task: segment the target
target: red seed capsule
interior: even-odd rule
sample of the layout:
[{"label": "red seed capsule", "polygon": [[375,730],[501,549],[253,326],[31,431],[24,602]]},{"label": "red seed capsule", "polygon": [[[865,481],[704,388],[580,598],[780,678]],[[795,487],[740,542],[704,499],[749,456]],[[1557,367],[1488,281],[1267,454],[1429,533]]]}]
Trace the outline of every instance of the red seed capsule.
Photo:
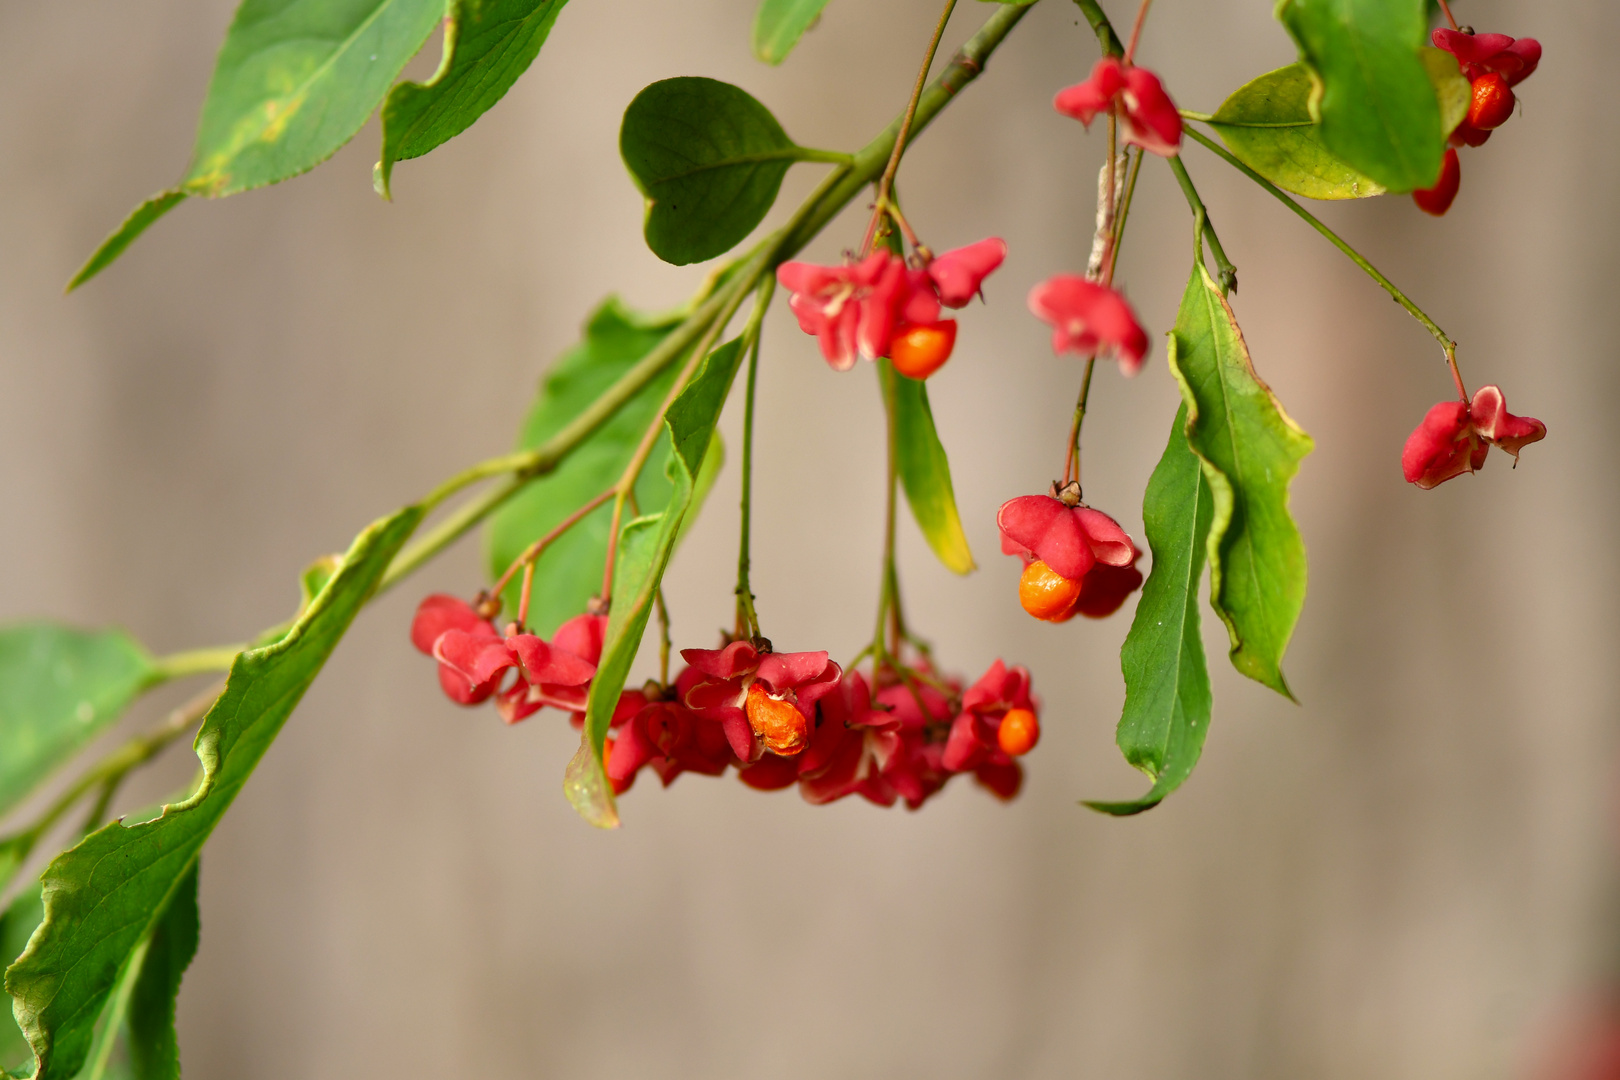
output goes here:
[{"label": "red seed capsule", "polygon": [[1506,79],[1496,72],[1490,72],[1473,81],[1471,100],[1466,121],[1472,128],[1482,131],[1491,131],[1504,123],[1511,117],[1515,104],[1515,96]]},{"label": "red seed capsule", "polygon": [[904,327],[891,339],[889,356],[896,370],[901,374],[913,379],[923,380],[940,368],[949,358],[953,351],[957,327],[955,320],[944,320],[931,324],[915,324]]},{"label": "red seed capsule", "polygon": [[1040,732],[1038,720],[1032,710],[1015,708],[1008,711],[1003,717],[997,733],[997,742],[1002,751],[1013,757],[1021,756],[1032,750],[1039,740]]},{"label": "red seed capsule", "polygon": [[1446,149],[1439,181],[1431,188],[1414,191],[1412,197],[1419,208],[1434,216],[1442,216],[1448,211],[1456,197],[1460,186],[1460,162],[1455,149]]}]

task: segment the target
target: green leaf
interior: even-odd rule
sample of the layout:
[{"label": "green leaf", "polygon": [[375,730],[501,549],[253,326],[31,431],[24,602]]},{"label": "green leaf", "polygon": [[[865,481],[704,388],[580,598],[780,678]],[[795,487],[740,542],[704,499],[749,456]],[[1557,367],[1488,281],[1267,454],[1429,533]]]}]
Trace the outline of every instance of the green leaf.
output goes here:
[{"label": "green leaf", "polygon": [[198,948],[200,921],[198,904],[198,860],[193,863],[153,930],[127,1012],[130,1055],[134,1080],[180,1080],[179,1052],[175,1030],[175,1004],[183,976]]},{"label": "green leaf", "polygon": [[138,643],[119,630],[84,631],[45,622],[31,622],[0,628],[0,779],[0,815],[7,811],[119,717],[132,699],[156,677],[153,659]]},{"label": "green leaf", "polygon": [[912,512],[931,549],[946,567],[957,574],[967,574],[976,568],[959,516],[947,456],[939,440],[929,404],[925,382],[899,375],[887,359],[879,361],[879,381],[885,398],[895,412],[898,474]]},{"label": "green leaf", "polygon": [[151,225],[186,198],[187,193],[177,188],[159,193],[137,207],[113,233],[108,236],[69,282],[65,291],[71,292],[98,274],[119,257],[123,251]]},{"label": "green leaf", "polygon": [[[1308,64],[1295,63],[1261,76],[1232,93],[1209,120],[1236,157],[1278,186],[1305,197],[1326,200],[1362,198],[1385,193],[1386,189],[1336,156],[1325,144],[1314,110],[1322,85]],[[1448,136],[1465,117],[1469,102],[1469,85],[1451,54],[1426,46],[1419,53],[1441,108],[1441,136]]]},{"label": "green leaf", "polygon": [[[672,364],[561,462],[552,473],[528,485],[492,518],[486,537],[490,575],[498,576],[524,549],[619,479],[672,384],[676,366]],[[587,319],[583,340],[564,354],[545,376],[537,398],[520,430],[518,449],[533,449],[564,427],[666,337],[679,323],[679,317],[650,318],[630,312],[617,298],[609,298]],[[535,632],[548,638],[562,622],[580,613],[601,588],[612,507],[603,505],[550,545],[535,566],[529,621]],[[636,486],[637,505],[645,512],[656,512],[669,501],[670,487],[662,465],[668,449],[661,439]],[[506,593],[506,611],[516,612],[520,583],[514,582]]]},{"label": "green leaf", "polygon": [[186,196],[221,197],[279,182],[313,169],[348,142],[376,109],[396,77],[445,14],[445,0],[242,0],[219,54],[202,111],[190,167],[178,187],[158,194],[141,206],[100,247],[70,283],[70,290],[104,269],[149,226]]},{"label": "green leaf", "polygon": [[1362,198],[1382,194],[1386,189],[1334,155],[1323,142],[1320,127],[1311,114],[1310,103],[1318,84],[1311,69],[1303,63],[1296,63],[1257,78],[1234,92],[1214,114],[1211,123],[1235,156],[1282,189],[1307,197],[1324,200]]},{"label": "green leaf", "polygon": [[1427,74],[1435,89],[1440,108],[1442,138],[1448,137],[1465,119],[1471,103],[1472,88],[1467,78],[1462,74],[1456,56],[1432,46],[1424,46],[1419,53]]},{"label": "green leaf", "polygon": [[440,67],[428,83],[404,82],[391,89],[382,110],[382,149],[377,171],[378,190],[387,198],[394,162],[422,156],[467,129],[500,99],[535,60],[566,0],[452,0]]},{"label": "green leaf", "polygon": [[[37,883],[18,894],[4,911],[0,911],[0,964],[8,964],[23,952],[29,938],[44,918],[40,887]],[[15,1022],[10,1008],[5,1008],[0,1020],[0,1070],[9,1069],[17,1071],[30,1060],[31,1052],[22,1032]]]},{"label": "green leaf", "polygon": [[1439,102],[1419,50],[1427,40],[1427,24],[1423,0],[1280,0],[1276,13],[1298,43],[1302,58],[1314,68],[1324,83],[1319,106],[1322,143],[1338,157],[1392,192],[1404,192],[1431,186],[1439,175],[1444,148]]},{"label": "green leaf", "polygon": [[1143,503],[1144,526],[1154,561],[1120,655],[1127,688],[1124,710],[1117,731],[1117,742],[1127,761],[1154,780],[1152,789],[1139,800],[1124,802],[1089,802],[1085,805],[1116,816],[1138,813],[1157,805],[1187,779],[1199,759],[1211,717],[1212,698],[1200,633],[1197,598],[1212,517],[1213,498],[1198,458],[1192,452],[1186,437],[1187,405],[1179,407],[1164,454],[1149,481]]},{"label": "green leaf", "polygon": [[738,338],[711,352],[664,416],[672,450],[667,468],[673,491],[662,513],[640,517],[623,528],[615,565],[612,603],[600,662],[591,683],[580,749],[568,765],[564,779],[565,793],[580,815],[597,827],[616,827],[618,820],[611,789],[604,770],[603,751],[608,726],[641,641],[667,564],[693,497],[695,481],[711,445],[715,427],[744,354]]},{"label": "green leaf", "polygon": [[803,35],[819,18],[829,0],[761,0],[755,19],[752,32],[752,49],[755,56],[762,61],[774,65],[781,64]]},{"label": "green leaf", "polygon": [[195,793],[182,803],[166,806],[159,818],[130,828],[115,822],[93,833],[51,863],[42,878],[45,920],[21,958],[6,971],[5,988],[15,998],[14,1011],[36,1055],[38,1080],[72,1077],[86,1060],[97,1019],[134,950],[141,946],[192,868],[200,850],[422,516],[421,507],[413,505],[368,527],[357,537],[336,575],[281,641],[242,653],[233,663],[224,692],[205,717],[195,743],[204,776]]},{"label": "green leaf", "polygon": [[1231,661],[1240,672],[1292,699],[1281,669],[1282,658],[1305,598],[1307,570],[1304,543],[1288,511],[1288,486],[1302,459],[1313,449],[1312,440],[1287,415],[1267,385],[1257,375],[1230,306],[1201,263],[1196,266],[1184,296],[1173,335],[1170,363],[1188,410],[1187,437],[1213,495],[1213,517],[1207,545],[1211,571],[1211,604],[1226,624],[1231,641]]},{"label": "green leaf", "polygon": [[678,265],[703,261],[725,253],[748,236],[769,211],[789,166],[798,160],[824,160],[834,156],[796,146],[763,104],[736,86],[708,78],[680,77],[656,82],[643,89],[626,109],[620,133],[620,152],[637,186],[648,200],[644,234],[649,247],[663,260]]}]

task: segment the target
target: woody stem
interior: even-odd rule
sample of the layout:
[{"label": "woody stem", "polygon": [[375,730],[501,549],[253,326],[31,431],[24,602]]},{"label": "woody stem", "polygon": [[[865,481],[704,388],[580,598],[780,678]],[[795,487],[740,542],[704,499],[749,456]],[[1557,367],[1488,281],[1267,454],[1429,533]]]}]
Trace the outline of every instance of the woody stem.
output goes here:
[{"label": "woody stem", "polygon": [[1209,244],[1217,266],[1219,284],[1224,295],[1237,290],[1237,270],[1226,255],[1199,194],[1178,154],[1167,160],[1195,216],[1201,219],[1203,236]]},{"label": "woody stem", "polygon": [[865,235],[860,251],[863,256],[870,252],[903,153],[924,87],[946,25],[954,9],[956,0],[947,0],[927,49],[895,142],[878,187],[877,204]]},{"label": "woody stem", "polygon": [[1362,255],[1296,201],[1208,137],[1189,127],[1186,133],[1265,189],[1326,238],[1384,289],[1441,344],[1461,393],[1461,378],[1456,369],[1455,353],[1456,343],[1438,325]]},{"label": "woody stem", "polygon": [[1102,10],[1097,0],[1074,0],[1096,35],[1102,52],[1106,56],[1120,57],[1124,55],[1124,49],[1113,29],[1108,17]]}]

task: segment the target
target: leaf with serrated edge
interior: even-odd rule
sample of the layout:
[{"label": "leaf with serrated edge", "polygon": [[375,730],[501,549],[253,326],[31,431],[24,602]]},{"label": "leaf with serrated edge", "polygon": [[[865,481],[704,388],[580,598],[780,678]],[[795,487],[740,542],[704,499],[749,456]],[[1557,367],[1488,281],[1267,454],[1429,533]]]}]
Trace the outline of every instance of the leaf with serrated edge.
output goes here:
[{"label": "leaf with serrated edge", "polygon": [[[1152,554],[1152,567],[1120,655],[1126,686],[1126,698],[1116,740],[1127,761],[1155,781],[1151,790],[1137,801],[1086,803],[1093,809],[1120,816],[1142,812],[1158,804],[1188,778],[1199,759],[1211,717],[1212,698],[1200,633],[1197,599],[1212,516],[1212,494],[1186,438],[1187,405],[1179,407],[1165,450],[1146,488],[1143,505],[1144,526]],[[1169,344],[1173,356],[1177,344],[1173,334]]]},{"label": "leaf with serrated edge", "polygon": [[782,63],[806,31],[820,16],[829,0],[761,0],[753,25],[751,42],[754,55],[760,60],[773,65]]},{"label": "leaf with serrated edge", "polygon": [[655,82],[642,90],[626,109],[620,132],[620,153],[638,188],[648,199],[644,232],[648,247],[664,261],[679,265],[703,261],[725,253],[748,236],[767,214],[792,163],[806,158],[806,151],[795,144],[765,106],[737,86],[708,78],[680,77]]},{"label": "leaf with serrated edge", "polygon": [[440,68],[427,83],[401,82],[390,91],[382,110],[382,147],[376,175],[380,192],[389,198],[392,167],[396,162],[422,156],[470,127],[509,90],[536,58],[566,0],[452,0]]},{"label": "leaf with serrated edge", "polygon": [[1424,0],[1280,0],[1276,12],[1299,46],[1302,60],[1310,64],[1323,81],[1318,112],[1323,143],[1339,158],[1395,193],[1430,187],[1439,175],[1444,148],[1439,101],[1419,51],[1428,38]]},{"label": "leaf with serrated edge", "polygon": [[615,567],[612,601],[602,655],[590,687],[580,749],[565,770],[564,789],[571,803],[586,821],[599,827],[617,827],[618,818],[612,792],[604,770],[603,751],[609,724],[647,625],[661,580],[693,495],[695,479],[710,448],[714,430],[744,353],[738,338],[711,352],[665,414],[665,423],[672,449],[667,470],[673,488],[666,509],[660,514],[640,517],[622,530]]},{"label": "leaf with serrated edge", "polygon": [[142,646],[120,630],[84,631],[44,621],[0,626],[0,763],[0,814],[4,814],[118,718],[132,699],[157,676],[151,657]]},{"label": "leaf with serrated edge", "polygon": [[331,156],[354,136],[383,99],[393,81],[445,14],[444,0],[242,0],[222,45],[202,111],[190,167],[178,187],[148,199],[92,256],[69,287],[80,285],[116,259],[144,230],[187,195],[221,197],[279,182],[310,170]]},{"label": "leaf with serrated edge", "polygon": [[1281,661],[1304,601],[1307,572],[1304,543],[1288,509],[1288,484],[1314,443],[1292,420],[1255,370],[1230,306],[1202,264],[1195,266],[1178,314],[1171,365],[1189,412],[1187,434],[1213,496],[1213,516],[1207,546],[1211,572],[1211,602],[1230,632],[1232,664],[1242,673],[1293,699],[1281,669]]},{"label": "leaf with serrated edge", "polygon": [[[676,373],[673,365],[654,379],[547,475],[527,485],[492,518],[486,534],[487,563],[491,576],[497,576],[532,543],[619,479],[668,392]],[[534,449],[570,422],[667,336],[679,319],[643,317],[629,310],[616,298],[608,298],[587,319],[582,340],[560,357],[547,373],[519,433],[517,450]],[[549,637],[562,622],[582,612],[601,586],[612,508],[604,505],[559,537],[535,564],[529,623],[536,633]],[[637,507],[649,514],[667,504],[671,485],[663,473],[668,444],[660,440],[636,484]],[[521,582],[515,580],[505,593],[506,611],[516,612]]]},{"label": "leaf with serrated edge", "polygon": [[180,1078],[179,1052],[175,1030],[175,1005],[183,975],[196,953],[199,939],[198,878],[200,858],[193,865],[154,927],[128,1007],[129,1057],[134,1080],[176,1080]]},{"label": "leaf with serrated edge", "polygon": [[53,860],[43,875],[45,920],[21,958],[5,972],[5,988],[15,999],[15,1012],[37,1058],[37,1080],[72,1077],[87,1058],[95,1022],[132,950],[141,944],[181,883],[211,833],[423,515],[422,508],[413,505],[368,527],[357,537],[333,579],[281,640],[264,648],[246,651],[235,659],[222,694],[205,717],[195,742],[204,780],[188,800],[166,806],[160,818],[128,828],[114,821]]},{"label": "leaf with serrated edge", "polygon": [[895,413],[897,471],[914,517],[932,551],[947,568],[958,574],[967,574],[976,568],[958,513],[948,459],[938,437],[927,394],[925,382],[908,378],[895,372],[889,360],[880,360],[879,382],[885,397],[891,401]]}]

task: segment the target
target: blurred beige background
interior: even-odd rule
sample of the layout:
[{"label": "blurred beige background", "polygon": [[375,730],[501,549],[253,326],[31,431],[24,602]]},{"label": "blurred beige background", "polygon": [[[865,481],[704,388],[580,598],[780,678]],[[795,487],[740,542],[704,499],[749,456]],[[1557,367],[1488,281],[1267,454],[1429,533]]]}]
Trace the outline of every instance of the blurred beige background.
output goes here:
[{"label": "blurred beige background", "polygon": [[[202,870],[204,940],[179,1002],[187,1077],[1074,1077],[1119,1080],[1502,1078],[1520,1076],[1561,1007],[1609,971],[1617,682],[1616,488],[1605,421],[1620,389],[1614,346],[1616,117],[1606,86],[1620,8],[1598,0],[1458,1],[1466,22],[1544,41],[1548,60],[1523,90],[1523,114],[1465,160],[1461,200],[1437,222],[1400,197],[1321,210],[1463,342],[1465,373],[1549,424],[1549,441],[1428,494],[1401,482],[1401,440],[1449,386],[1431,340],[1357,270],[1264,194],[1195,146],[1186,156],[1242,277],[1236,307],[1261,371],[1316,442],[1293,498],[1310,549],[1313,588],[1287,663],[1299,708],[1235,676],[1209,618],[1217,713],[1202,766],[1182,793],[1141,819],[1112,821],[1076,807],[1080,797],[1129,797],[1146,787],[1111,744],[1123,692],[1116,653],[1129,618],[1052,628],[1017,609],[1015,561],[997,555],[993,509],[1006,496],[1042,489],[1057,465],[1079,366],[1053,357],[1021,299],[1036,279],[1084,264],[1101,139],[1050,111],[1050,94],[1089,71],[1096,49],[1072,4],[1045,0],[910,156],[900,177],[913,219],[937,249],[999,233],[1012,249],[932,393],[981,571],[953,580],[902,524],[903,571],[916,621],[950,666],[974,677],[996,656],[1030,665],[1047,708],[1021,800],[1005,807],[964,781],[918,815],[848,801],[824,808],[695,776],[662,793],[649,776],[622,802],[623,830],[600,835],[575,819],[558,787],[574,734],[551,712],[515,728],[447,704],[405,633],[418,596],[479,585],[478,546],[469,541],[363,615],[207,849]],[[180,208],[79,295],[60,286],[127,209],[180,175],[230,0],[7,2],[0,26],[0,614],[122,623],[159,651],[238,639],[286,615],[302,565],[466,463],[507,448],[538,376],[607,292],[652,309],[683,299],[703,270],[662,266],[640,242],[641,204],[616,155],[618,115],[642,84],[679,73],[732,79],[763,99],[803,144],[853,149],[900,108],[935,4],[838,0],[781,70],[748,56],[751,0],[574,0],[529,76],[471,132],[396,173],[394,205],[371,193],[376,125],[314,174],[269,190]],[[871,368],[834,376],[779,305],[769,324],[762,375],[757,582],[767,632],[783,647],[853,652],[868,628],[880,546],[880,418]],[[1237,83],[1294,58],[1267,0],[1159,0],[1141,51],[1187,108],[1210,109]],[[1162,447],[1176,397],[1159,345],[1136,381],[1100,368],[1088,430],[1087,495],[1140,537],[1140,491]],[[1166,168],[1149,161],[1122,263],[1123,283],[1158,341],[1186,282],[1191,222]],[[734,462],[675,567],[669,592],[681,644],[707,646],[729,614],[736,486]],[[126,793],[130,806],[183,784],[195,763],[179,749]],[[828,260],[860,234],[852,212],[811,253]],[[964,1],[946,38],[953,49],[989,9]],[[807,165],[790,177],[778,217],[820,174]],[[147,723],[180,688],[130,718]]]}]

